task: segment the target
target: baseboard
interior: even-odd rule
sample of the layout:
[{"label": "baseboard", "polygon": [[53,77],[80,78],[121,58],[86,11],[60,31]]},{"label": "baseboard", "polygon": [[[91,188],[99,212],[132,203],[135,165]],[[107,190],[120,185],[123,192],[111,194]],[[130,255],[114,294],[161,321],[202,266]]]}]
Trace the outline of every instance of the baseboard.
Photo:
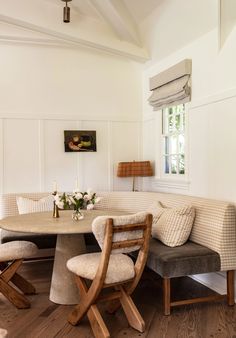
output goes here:
[{"label": "baseboard", "polygon": [[[216,292],[223,295],[227,293],[227,285],[226,276],[225,272],[217,272],[215,273],[208,273],[204,274],[194,275],[188,276],[191,278],[202,284]],[[235,296],[236,294],[236,283],[235,285]],[[235,297],[235,303],[236,301],[236,295]]]}]

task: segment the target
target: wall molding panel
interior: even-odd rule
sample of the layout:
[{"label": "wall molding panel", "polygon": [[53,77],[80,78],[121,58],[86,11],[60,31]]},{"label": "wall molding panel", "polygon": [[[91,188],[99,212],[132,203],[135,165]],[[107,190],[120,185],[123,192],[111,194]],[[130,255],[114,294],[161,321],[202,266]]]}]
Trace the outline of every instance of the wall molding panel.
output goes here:
[{"label": "wall molding panel", "polygon": [[232,88],[225,91],[220,92],[213,95],[208,96],[197,99],[192,101],[189,108],[190,110],[197,109],[201,107],[214,104],[223,101],[235,98],[236,96],[236,88]]},{"label": "wall molding panel", "polygon": [[107,156],[108,164],[108,190],[111,191],[113,190],[113,175],[114,171],[113,166],[112,147],[112,141],[111,143],[112,137],[112,122],[110,121],[107,122],[108,138],[108,152]]},{"label": "wall molding panel", "polygon": [[33,116],[32,112],[30,113],[24,113],[1,111],[0,114],[0,119],[14,119],[37,120],[62,120],[69,121],[67,120],[80,121],[92,121],[94,122],[99,121],[108,122],[106,121],[115,122],[137,122],[141,121],[141,116],[140,118],[130,117],[129,114],[125,114],[121,116],[117,114],[117,116],[113,115],[112,120],[108,113],[107,115],[101,115],[100,113],[98,117],[95,113],[94,115],[90,113],[88,114],[82,114],[74,113],[76,114],[66,112],[62,114],[43,114],[45,113],[40,114],[36,113]]},{"label": "wall molding panel", "polygon": [[4,120],[0,119],[0,193],[3,193],[3,186],[4,180],[3,182],[4,172],[4,146],[3,139],[4,141],[3,131],[3,121]]},{"label": "wall molding panel", "polygon": [[[84,169],[84,168],[82,160],[80,156],[76,156],[76,165],[77,171],[76,180],[78,180],[79,188],[80,186],[80,181],[81,183],[83,179]],[[75,129],[77,130],[84,129],[83,126],[83,122],[81,121],[75,121],[76,128]]]},{"label": "wall molding panel", "polygon": [[[75,187],[75,180],[78,179],[80,189],[86,189],[90,187],[96,190],[113,190],[114,186],[114,179],[116,174],[114,169],[118,161],[124,161],[128,159],[133,159],[141,156],[141,134],[140,122],[101,120],[90,120],[66,119],[38,119],[12,118],[0,119],[0,155],[1,161],[0,184],[0,193],[40,191],[52,191],[53,183],[56,179],[60,191],[72,191]],[[64,152],[64,130],[97,130],[97,153],[76,153]],[[124,147],[113,147],[121,139],[127,140],[127,145],[124,152]],[[129,190],[129,182],[123,182],[122,186],[122,190]],[[131,138],[132,134],[136,135]]]},{"label": "wall molding panel", "polygon": [[44,155],[45,144],[44,137],[44,122],[43,120],[39,120],[38,122],[39,142],[39,186],[40,192],[42,192],[44,191],[45,181],[45,174]]},{"label": "wall molding panel", "polygon": [[[192,110],[197,109],[201,107],[211,105],[217,103],[235,98],[236,98],[236,87],[215,94],[203,97],[196,99],[192,98],[194,99],[189,103],[189,110]],[[146,111],[148,112],[144,112],[143,121],[144,123],[148,121],[155,120],[156,117],[158,113],[158,111]]]}]

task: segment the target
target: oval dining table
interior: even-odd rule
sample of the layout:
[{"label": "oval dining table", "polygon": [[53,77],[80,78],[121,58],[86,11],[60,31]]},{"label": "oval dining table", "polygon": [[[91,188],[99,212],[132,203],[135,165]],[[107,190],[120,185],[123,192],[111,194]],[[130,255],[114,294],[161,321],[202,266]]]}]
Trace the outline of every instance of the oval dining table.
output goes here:
[{"label": "oval dining table", "polygon": [[84,237],[84,233],[92,233],[92,223],[95,218],[103,215],[112,216],[124,214],[124,212],[113,210],[96,210],[83,210],[84,218],[78,221],[72,220],[72,211],[60,211],[60,217],[55,219],[52,215],[52,212],[42,212],[10,216],[0,220],[0,227],[6,230],[18,232],[22,232],[42,234],[57,234],[57,238],[51,283],[49,299],[56,304],[70,305],[79,303],[79,292],[72,274],[66,267],[67,260],[75,256],[86,253],[86,247]]}]

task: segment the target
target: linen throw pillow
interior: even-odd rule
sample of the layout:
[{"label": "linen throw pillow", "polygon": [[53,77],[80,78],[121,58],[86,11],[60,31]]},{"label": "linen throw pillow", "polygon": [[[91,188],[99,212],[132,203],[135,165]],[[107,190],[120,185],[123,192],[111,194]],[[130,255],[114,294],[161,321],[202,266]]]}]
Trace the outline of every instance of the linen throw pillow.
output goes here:
[{"label": "linen throw pillow", "polygon": [[157,223],[159,219],[165,210],[165,209],[161,203],[162,202],[156,201],[149,206],[147,212],[152,214],[153,218],[152,227],[152,229],[157,227]]},{"label": "linen throw pillow", "polygon": [[18,208],[19,214],[33,213],[36,212],[50,211],[53,209],[53,205],[54,197],[51,195],[50,195],[36,201],[31,199],[19,196],[16,197],[16,200]]},{"label": "linen throw pillow", "polygon": [[155,216],[156,221],[153,225],[152,230],[152,236],[158,239],[166,245],[172,247],[183,245],[188,239],[190,235],[195,215],[195,209],[191,205],[187,205],[176,208],[163,208],[159,203],[156,213],[156,218]]}]

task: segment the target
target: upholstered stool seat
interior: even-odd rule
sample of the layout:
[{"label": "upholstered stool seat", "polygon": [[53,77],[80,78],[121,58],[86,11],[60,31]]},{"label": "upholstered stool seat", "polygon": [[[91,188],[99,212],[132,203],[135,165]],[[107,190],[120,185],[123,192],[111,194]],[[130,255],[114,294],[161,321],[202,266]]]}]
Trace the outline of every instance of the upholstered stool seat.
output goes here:
[{"label": "upholstered stool seat", "polygon": [[[134,264],[132,260],[129,256],[122,254],[111,254],[110,257],[106,277],[104,283],[109,284],[123,282],[130,279],[134,278],[135,275]],[[101,258],[101,252],[95,253],[85,254],[78,256],[74,257],[67,261],[67,266],[70,271],[77,275],[90,280],[94,280]]]},{"label": "upholstered stool seat", "polygon": [[[29,300],[23,295],[26,294],[35,294],[35,289],[31,283],[30,283],[17,273],[17,271],[21,265],[24,259],[36,254],[38,250],[37,246],[33,243],[28,241],[14,241],[6,243],[0,245],[0,292],[14,305],[18,308],[29,308],[30,304]],[[15,288],[10,284],[10,282],[14,284],[19,289],[24,293],[21,293]]]},{"label": "upholstered stool seat", "polygon": [[30,257],[35,254],[36,254],[38,250],[37,246],[33,243],[28,241],[14,241],[6,243],[0,245],[0,262],[4,262],[17,259],[21,259]]},{"label": "upholstered stool seat", "polygon": [[220,270],[220,255],[216,252],[204,246],[195,243],[190,241],[186,242],[184,245],[175,247],[169,247],[165,245],[161,242],[156,239],[152,238],[150,242],[148,258],[147,265],[161,276],[165,278],[170,278],[196,274],[206,273],[218,271]]}]

